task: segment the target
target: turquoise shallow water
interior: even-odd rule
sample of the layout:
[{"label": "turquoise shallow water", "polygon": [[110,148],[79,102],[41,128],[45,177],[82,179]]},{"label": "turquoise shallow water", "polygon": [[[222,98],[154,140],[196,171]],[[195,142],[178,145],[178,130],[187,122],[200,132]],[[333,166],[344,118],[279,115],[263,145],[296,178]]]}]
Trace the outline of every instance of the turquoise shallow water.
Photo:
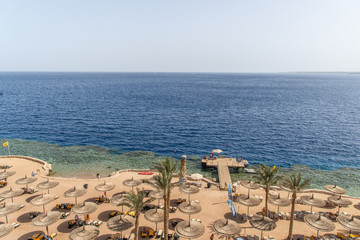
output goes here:
[{"label": "turquoise shallow water", "polygon": [[[18,139],[10,139],[11,155],[24,155],[40,159],[52,164],[52,167],[55,172],[56,176],[72,177],[76,176],[79,177],[90,176],[95,177],[98,172],[103,176],[107,176],[112,172],[123,169],[148,169],[164,157],[147,151],[120,152],[115,149],[107,148],[96,146],[63,146],[41,142]],[[346,167],[333,170],[321,170],[301,165],[294,165],[289,168],[281,168],[279,173],[284,174],[291,170],[302,172],[303,176],[311,178],[313,188],[320,189],[327,184],[335,184],[343,187],[347,190],[349,195],[353,196],[360,197],[360,169]],[[201,169],[200,156],[188,156],[187,167],[188,174],[192,173],[199,172],[206,177],[217,177],[215,170],[205,170]],[[250,175],[239,172],[231,174],[233,181],[252,178]],[[0,155],[7,155],[7,148],[3,146],[0,150]],[[0,139],[1,143],[8,140]]]}]

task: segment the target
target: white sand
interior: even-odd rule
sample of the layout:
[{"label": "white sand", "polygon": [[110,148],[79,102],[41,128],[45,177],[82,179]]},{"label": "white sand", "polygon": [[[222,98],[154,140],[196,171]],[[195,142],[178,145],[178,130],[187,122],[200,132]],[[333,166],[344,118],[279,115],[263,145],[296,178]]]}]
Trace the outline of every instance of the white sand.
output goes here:
[{"label": "white sand", "polygon": [[[46,211],[56,210],[54,206],[58,203],[73,203],[76,201],[72,198],[64,198],[63,193],[68,189],[75,186],[83,186],[84,183],[88,184],[88,190],[85,196],[78,198],[78,202],[92,199],[103,194],[95,191],[95,186],[100,183],[105,179],[116,184],[116,188],[106,194],[108,197],[120,192],[132,190],[128,187],[126,187],[121,183],[126,179],[133,177],[137,179],[149,178],[152,176],[145,176],[130,172],[125,172],[116,176],[100,179],[91,179],[61,178],[49,177],[61,183],[56,188],[50,189],[50,193],[60,196],[57,200],[45,206]],[[211,226],[214,221],[225,217],[233,220],[232,215],[227,203],[227,192],[218,190],[214,185],[211,189],[202,188],[200,193],[190,196],[194,200],[199,200],[203,210],[197,214],[190,217],[200,219],[206,228],[205,234],[200,239],[208,239],[213,232]],[[35,233],[42,232],[46,232],[45,228],[41,228],[32,226],[29,216],[29,212],[42,211],[42,206],[37,207],[33,206],[29,203],[32,198],[47,190],[41,190],[33,195],[25,194],[19,197],[14,198],[14,202],[25,205],[25,207],[17,212],[8,215],[9,223],[17,222],[22,225],[16,229],[10,234],[3,239],[13,239],[26,240]],[[36,171],[36,169],[40,169],[43,174],[42,165],[22,158],[17,157],[15,158],[0,158],[0,164],[10,164],[14,166],[8,171],[17,171],[15,175],[8,178],[8,185],[0,190],[2,192],[10,189],[10,187],[17,188],[23,187],[16,184],[15,181],[26,174],[30,176],[32,171]],[[91,220],[101,220],[105,222],[100,226],[100,234],[98,240],[106,239],[112,232],[106,228],[106,222],[111,211],[122,210],[108,203],[98,204],[98,210],[90,215]],[[54,239],[62,240],[69,239],[69,234],[74,228],[68,229],[67,222],[75,218],[71,213],[66,219],[62,219],[53,225],[49,226],[50,233],[57,232],[58,236]],[[276,230],[269,232],[264,232],[264,236],[273,236],[277,239],[285,239],[288,233],[289,224],[289,220],[278,220]],[[303,222],[295,220],[293,234],[315,235],[316,231]],[[260,231],[253,229],[247,221],[246,223],[240,223],[243,228],[241,235],[243,236],[256,234],[260,237]],[[341,210],[358,216],[360,212],[357,207],[359,201],[352,199],[355,206],[348,207]],[[176,199],[180,197],[187,198],[187,196],[183,194],[176,188],[172,194],[172,206],[176,206]],[[146,220],[142,214],[140,220],[140,230],[143,226],[155,228],[155,224]],[[175,213],[170,213],[170,219],[177,218],[187,220],[188,216],[178,211]],[[29,186],[35,187],[39,183],[46,180],[47,177],[37,175],[38,180]],[[343,232],[348,232],[339,223],[335,223],[337,229],[332,233]],[[260,206],[256,207],[250,208],[250,214],[260,211],[264,206],[264,201]],[[306,210],[309,211],[311,207],[303,205],[296,205],[296,211]],[[252,195],[265,195],[263,190],[250,191]],[[322,209],[314,208],[314,211],[330,211],[334,212],[338,209]],[[316,197],[325,199],[330,195],[316,193]],[[246,213],[247,207],[240,205],[239,209],[240,213]],[[280,212],[290,212],[290,207],[280,208]],[[238,193],[247,193],[247,189],[242,188],[238,188]],[[269,210],[277,211],[277,207],[269,204]],[[139,188],[152,189],[148,185],[142,184]],[[122,233],[128,234],[135,229],[132,228]],[[158,223],[158,229],[163,229],[162,223]],[[282,196],[287,196],[286,192],[280,191]],[[221,236],[215,235],[215,239],[220,239]],[[7,199],[3,202],[11,202],[11,199]],[[1,217],[1,221],[5,222],[5,217]],[[237,210],[239,205],[235,204]],[[246,228],[246,234],[243,233]]]}]

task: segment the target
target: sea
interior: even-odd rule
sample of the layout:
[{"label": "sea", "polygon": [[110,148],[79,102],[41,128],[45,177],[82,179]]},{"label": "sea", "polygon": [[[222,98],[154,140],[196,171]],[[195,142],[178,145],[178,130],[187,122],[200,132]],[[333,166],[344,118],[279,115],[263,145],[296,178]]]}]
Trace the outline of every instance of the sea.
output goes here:
[{"label": "sea", "polygon": [[[216,171],[201,169],[200,158],[215,149],[222,149],[223,155],[247,159],[251,167],[261,163],[280,167],[284,174],[291,170],[302,172],[304,176],[312,179],[312,187],[322,189],[324,184],[334,184],[344,187],[351,196],[360,196],[360,100],[360,74],[342,73],[172,73],[112,73],[0,72],[0,143],[8,141],[10,148],[0,147],[0,155],[21,155],[31,156],[50,162],[56,175],[66,177],[93,177],[98,173],[104,176],[114,171],[127,168],[149,168],[156,162],[165,157],[179,159],[181,155],[188,155],[188,173],[199,172],[208,177],[216,177]],[[233,181],[252,177],[241,172],[232,172]]]}]

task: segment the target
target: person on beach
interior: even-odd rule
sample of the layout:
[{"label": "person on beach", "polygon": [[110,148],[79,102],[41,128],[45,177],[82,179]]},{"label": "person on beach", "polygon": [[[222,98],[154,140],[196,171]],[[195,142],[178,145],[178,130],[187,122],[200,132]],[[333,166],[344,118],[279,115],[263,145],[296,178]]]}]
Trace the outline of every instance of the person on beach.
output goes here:
[{"label": "person on beach", "polygon": [[33,178],[35,175],[35,173],[33,171],[31,175],[32,175]]},{"label": "person on beach", "polygon": [[213,240],[214,239],[214,235],[213,233],[210,237],[210,240]]},{"label": "person on beach", "polygon": [[100,174],[98,172],[97,175],[98,180],[100,180]]}]

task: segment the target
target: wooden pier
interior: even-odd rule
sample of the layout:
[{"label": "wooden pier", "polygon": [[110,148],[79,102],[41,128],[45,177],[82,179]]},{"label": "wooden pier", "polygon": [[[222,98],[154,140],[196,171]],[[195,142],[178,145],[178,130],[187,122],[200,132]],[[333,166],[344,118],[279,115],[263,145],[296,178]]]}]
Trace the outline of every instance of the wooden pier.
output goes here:
[{"label": "wooden pier", "polygon": [[244,168],[247,164],[248,166],[248,161],[246,160],[241,159],[240,163],[234,158],[222,158],[210,159],[206,158],[208,159],[202,159],[202,166],[205,167],[216,167],[218,172],[219,179],[220,189],[225,190],[227,189],[227,183],[228,183],[232,186],[231,178],[230,176],[229,167],[234,168]]}]

